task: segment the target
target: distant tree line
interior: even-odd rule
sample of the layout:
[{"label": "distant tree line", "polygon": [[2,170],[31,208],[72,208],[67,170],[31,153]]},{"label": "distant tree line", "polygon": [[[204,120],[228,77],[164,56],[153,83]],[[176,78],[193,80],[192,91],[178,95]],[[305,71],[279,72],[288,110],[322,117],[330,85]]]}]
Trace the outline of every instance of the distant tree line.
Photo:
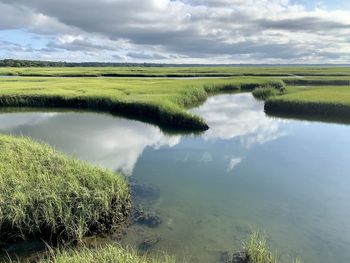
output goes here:
[{"label": "distant tree line", "polygon": [[[130,63],[98,62],[58,62],[50,61],[28,60],[4,59],[0,61],[0,67],[185,67],[183,66],[190,67],[215,67],[226,66],[239,67],[243,66],[247,67],[259,67],[274,66],[278,67],[283,66],[291,66],[291,64],[173,64],[151,63]],[[294,64],[294,66],[350,66],[349,64]]]},{"label": "distant tree line", "polygon": [[0,67],[63,67],[65,66],[65,62],[57,62],[41,61],[21,60],[7,59],[3,59],[5,60],[0,60]]},{"label": "distant tree line", "polygon": [[[171,66],[174,67],[181,66],[185,66],[182,64],[170,64],[148,63],[125,63],[103,62],[59,62],[47,61],[25,60],[8,59],[0,60],[0,67],[134,67],[136,66],[141,67],[167,67]],[[202,65],[196,64],[186,64],[186,66],[200,66]]]},{"label": "distant tree line", "polygon": [[26,60],[4,59],[0,61],[0,67],[123,67],[121,66],[126,67],[143,66],[147,67],[148,66],[159,66],[157,67],[165,66],[165,64],[147,63],[119,63],[97,62],[79,62],[81,63],[73,62],[60,62],[46,61]]}]

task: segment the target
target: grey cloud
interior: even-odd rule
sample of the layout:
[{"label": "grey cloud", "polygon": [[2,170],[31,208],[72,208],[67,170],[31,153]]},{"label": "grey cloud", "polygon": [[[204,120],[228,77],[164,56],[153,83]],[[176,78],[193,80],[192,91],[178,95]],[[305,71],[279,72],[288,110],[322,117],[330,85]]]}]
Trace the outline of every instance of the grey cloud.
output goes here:
[{"label": "grey cloud", "polygon": [[0,40],[0,48],[2,49],[6,49],[7,51],[20,52],[34,52],[34,50],[31,45],[23,45],[16,43],[12,43],[14,42],[4,40]]},{"label": "grey cloud", "polygon": [[183,54],[190,57],[208,57],[224,55],[250,54],[254,54],[259,58],[265,58],[269,57],[276,58],[280,57],[285,59],[299,57],[307,52],[294,43],[283,44],[273,43],[265,43],[253,41],[245,41],[234,43],[229,43],[217,41],[216,39],[199,37],[194,38],[192,37],[197,32],[190,31],[171,33],[163,33],[153,38],[148,38],[142,39],[142,34],[139,35],[140,44],[156,45],[160,43],[172,52]]},{"label": "grey cloud", "polygon": [[2,4],[0,0],[0,8],[1,12],[0,23],[0,30],[7,29],[12,29],[20,27],[30,24],[33,15],[30,11],[29,13],[25,8],[18,7],[14,7],[10,5]]},{"label": "grey cloud", "polygon": [[[93,41],[93,38],[104,37],[114,41],[126,41],[130,46],[126,52],[129,58],[151,60],[179,58],[185,57],[190,58],[229,57],[237,55],[248,56],[257,60],[270,59],[302,59],[309,55],[322,56],[327,53],[326,48],[316,44],[323,35],[349,45],[345,40],[339,40],[339,34],[348,35],[350,31],[350,23],[340,22],[332,17],[304,11],[298,16],[280,1],[274,0],[269,1],[217,0],[185,0],[179,1],[157,0],[146,0],[142,1],[130,0],[77,0],[73,1],[63,0],[0,0],[0,6],[5,6],[10,10],[8,15],[0,18],[0,28],[10,28],[11,20],[15,21],[12,25],[30,28],[35,28],[36,32],[53,32],[40,23],[40,28],[33,16],[40,14],[44,15],[50,22],[57,34],[80,31],[92,37],[81,40],[77,39],[70,42],[50,42],[46,49],[54,51],[58,50],[94,52],[100,51],[119,51],[120,47]],[[339,52],[333,55],[329,54],[325,57],[329,59],[347,57],[341,54],[346,52]],[[308,34],[308,41],[296,34]],[[271,9],[267,14],[258,9]],[[30,15],[23,15],[21,20],[19,14],[25,12]],[[275,33],[281,31],[281,36]],[[135,51],[141,48],[142,52]]]},{"label": "grey cloud", "polygon": [[147,54],[143,52],[128,52],[127,55],[128,57],[136,59],[145,60],[159,60],[166,59],[168,58],[160,54],[155,53],[153,54]]},{"label": "grey cloud", "polygon": [[74,41],[61,43],[57,41],[48,43],[47,48],[56,49],[62,49],[72,51],[88,51],[92,52],[101,50],[116,51],[120,49],[117,46],[107,45],[96,44],[92,43],[88,40],[84,39],[84,40],[79,39],[75,39]]},{"label": "grey cloud", "polygon": [[346,29],[350,29],[350,24],[342,23],[328,20],[315,17],[302,17],[304,18],[290,19],[275,20],[267,19],[263,19],[257,20],[254,22],[262,28],[267,29],[274,29],[292,31],[324,31],[333,30]]},{"label": "grey cloud", "polygon": [[226,7],[226,8],[231,6],[244,3],[245,0],[186,0],[182,2],[195,6],[203,6],[220,7]]},{"label": "grey cloud", "polygon": [[122,60],[124,59],[120,56],[116,54],[112,55],[112,58],[115,60]]},{"label": "grey cloud", "polygon": [[338,59],[344,57],[348,58],[349,60],[350,58],[350,53],[342,52],[336,52],[338,51],[333,52],[325,51],[321,51],[323,52],[319,52],[318,55],[325,58],[330,59]]}]

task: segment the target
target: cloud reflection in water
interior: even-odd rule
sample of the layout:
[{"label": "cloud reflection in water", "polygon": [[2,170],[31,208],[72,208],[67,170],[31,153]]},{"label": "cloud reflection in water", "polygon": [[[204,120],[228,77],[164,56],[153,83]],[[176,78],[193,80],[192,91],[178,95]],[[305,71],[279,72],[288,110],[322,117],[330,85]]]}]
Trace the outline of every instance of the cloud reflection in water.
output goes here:
[{"label": "cloud reflection in water", "polygon": [[[158,127],[144,123],[111,116],[106,114],[65,112],[55,113],[43,113],[24,112],[20,113],[8,113],[0,114],[0,132],[28,136],[38,140],[44,141],[67,153],[76,155],[85,160],[91,161],[108,168],[122,172],[127,175],[131,175],[137,161],[147,147],[158,149],[165,147],[174,147],[182,141],[182,135],[166,135]],[[201,136],[200,141],[204,142],[214,140],[232,140],[238,138],[243,149],[228,158],[227,172],[231,171],[242,161],[241,152],[255,144],[274,140],[284,135],[279,128],[282,121],[267,118],[263,111],[263,104],[257,101],[249,94],[237,94],[233,95],[223,95],[209,98],[204,105],[192,111],[204,117],[211,128]],[[208,149],[203,152],[200,162],[213,162],[213,153]],[[197,140],[197,136],[192,139]]]},{"label": "cloud reflection in water", "polygon": [[263,102],[255,100],[250,93],[240,93],[242,94],[222,95],[209,98],[203,106],[193,110],[193,112],[203,116],[208,123],[210,128],[203,136],[204,139],[209,140],[215,139],[228,140],[236,138],[239,138],[244,146],[249,147],[257,143],[264,143],[278,138],[286,134],[280,131],[280,124],[287,122],[283,120],[273,119],[266,116],[263,110]]},{"label": "cloud reflection in water", "polygon": [[131,174],[136,163],[146,147],[152,147],[156,149],[166,146],[172,147],[180,142],[180,136],[165,136],[158,127],[135,121],[118,118],[103,114],[87,113],[12,113],[8,114],[0,114],[0,132],[28,136],[38,140],[44,141],[67,153],[76,155],[83,159],[88,160],[111,169],[120,171],[127,175]]}]

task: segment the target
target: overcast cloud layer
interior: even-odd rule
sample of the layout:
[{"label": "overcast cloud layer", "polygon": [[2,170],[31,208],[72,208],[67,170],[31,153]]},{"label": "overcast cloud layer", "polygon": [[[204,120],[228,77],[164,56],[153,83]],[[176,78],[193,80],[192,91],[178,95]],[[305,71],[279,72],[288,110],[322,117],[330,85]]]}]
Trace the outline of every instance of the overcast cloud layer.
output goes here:
[{"label": "overcast cloud layer", "polygon": [[166,0],[10,0],[0,0],[0,58],[9,58],[82,61],[142,62],[179,63],[350,63],[350,10],[345,7],[341,10],[329,8],[321,5],[305,6],[295,1],[281,0],[195,0],[170,1]]}]

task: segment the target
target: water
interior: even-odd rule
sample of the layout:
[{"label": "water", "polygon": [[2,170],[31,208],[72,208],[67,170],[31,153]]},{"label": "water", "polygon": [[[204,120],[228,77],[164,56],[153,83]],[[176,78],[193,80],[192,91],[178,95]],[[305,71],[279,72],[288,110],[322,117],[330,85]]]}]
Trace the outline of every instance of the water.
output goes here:
[{"label": "water", "polygon": [[[0,133],[24,135],[46,142],[65,152],[124,173],[134,181],[160,189],[160,198],[147,202],[148,207],[159,214],[164,220],[159,227],[132,226],[121,242],[139,247],[143,240],[150,239],[154,241],[151,251],[165,251],[181,259],[186,258],[193,262],[218,262],[222,252],[240,250],[243,241],[254,228],[265,231],[273,248],[278,249],[286,260],[298,256],[307,263],[350,262],[350,256],[350,126],[344,125],[270,118],[264,114],[262,102],[257,101],[248,93],[211,97],[204,105],[192,111],[205,117],[211,129],[200,135],[166,135],[156,126],[103,114],[75,112],[29,112],[0,114]],[[108,240],[117,239],[112,236]]]}]

